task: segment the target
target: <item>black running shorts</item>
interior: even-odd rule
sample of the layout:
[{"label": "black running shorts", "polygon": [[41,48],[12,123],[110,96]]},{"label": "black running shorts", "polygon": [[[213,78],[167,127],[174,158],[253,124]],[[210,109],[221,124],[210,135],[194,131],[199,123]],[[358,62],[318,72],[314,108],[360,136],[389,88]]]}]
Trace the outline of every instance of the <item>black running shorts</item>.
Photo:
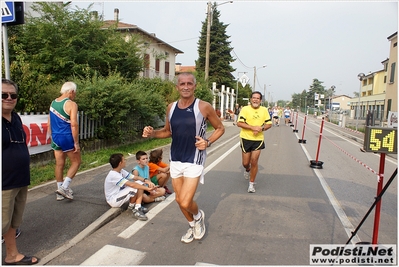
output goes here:
[{"label": "black running shorts", "polygon": [[241,144],[241,148],[244,153],[251,152],[257,150],[263,149],[265,148],[265,144],[263,140],[261,141],[257,141],[249,140],[241,138],[240,142]]}]

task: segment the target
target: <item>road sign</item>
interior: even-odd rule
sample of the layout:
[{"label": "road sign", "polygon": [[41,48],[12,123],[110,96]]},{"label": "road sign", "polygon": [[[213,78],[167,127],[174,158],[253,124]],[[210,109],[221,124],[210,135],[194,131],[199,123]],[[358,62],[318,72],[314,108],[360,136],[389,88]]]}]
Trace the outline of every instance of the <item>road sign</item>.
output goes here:
[{"label": "road sign", "polygon": [[241,83],[243,87],[245,87],[249,80],[249,79],[244,73],[240,78],[240,83]]},{"label": "road sign", "polygon": [[15,13],[14,2],[5,2],[1,1],[2,20],[2,23],[7,23],[16,21],[15,20]]}]

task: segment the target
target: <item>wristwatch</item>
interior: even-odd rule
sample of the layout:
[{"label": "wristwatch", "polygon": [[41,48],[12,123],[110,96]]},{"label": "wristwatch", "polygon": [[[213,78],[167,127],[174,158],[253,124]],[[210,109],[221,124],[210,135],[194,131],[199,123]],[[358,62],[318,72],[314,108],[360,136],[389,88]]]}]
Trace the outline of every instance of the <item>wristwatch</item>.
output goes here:
[{"label": "wristwatch", "polygon": [[211,141],[207,139],[203,139],[206,141],[207,141],[207,147],[210,147],[211,145]]}]

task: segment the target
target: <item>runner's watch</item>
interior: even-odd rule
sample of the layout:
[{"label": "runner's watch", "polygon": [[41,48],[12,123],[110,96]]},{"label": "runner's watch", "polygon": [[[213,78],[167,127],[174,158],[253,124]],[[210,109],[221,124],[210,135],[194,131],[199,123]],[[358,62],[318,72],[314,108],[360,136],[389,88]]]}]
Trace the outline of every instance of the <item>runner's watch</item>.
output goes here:
[{"label": "runner's watch", "polygon": [[210,147],[211,145],[211,141],[207,139],[203,139],[206,141],[207,141],[207,147]]}]

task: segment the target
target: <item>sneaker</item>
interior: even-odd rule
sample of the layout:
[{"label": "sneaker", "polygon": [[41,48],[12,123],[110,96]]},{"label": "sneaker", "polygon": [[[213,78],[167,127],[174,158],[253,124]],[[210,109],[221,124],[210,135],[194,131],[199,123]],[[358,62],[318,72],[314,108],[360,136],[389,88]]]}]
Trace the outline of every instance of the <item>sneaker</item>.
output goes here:
[{"label": "sneaker", "polygon": [[142,206],[138,209],[141,211],[145,214],[148,213],[149,209],[145,207]]},{"label": "sneaker", "polygon": [[[73,196],[74,192],[73,191],[69,186],[67,190],[69,190],[70,194],[72,194]],[[56,191],[54,192],[58,194],[57,190],[58,191],[57,189]]]},{"label": "sneaker", "polygon": [[[18,238],[20,236],[21,232],[20,228],[18,228],[17,227],[16,232],[15,238]],[[4,243],[4,239],[2,235],[2,243]]]},{"label": "sneaker", "polygon": [[194,238],[196,239],[200,239],[204,236],[206,231],[205,222],[205,215],[203,211],[204,210],[200,210],[201,214],[201,218],[197,221],[197,220],[195,221],[194,232]]},{"label": "sneaker", "polygon": [[253,184],[250,183],[248,188],[248,192],[251,193],[255,193],[255,189]]},{"label": "sneaker", "polygon": [[168,194],[172,194],[172,191],[169,190],[167,186],[164,186],[165,192]]},{"label": "sneaker", "polygon": [[[148,213],[149,209],[145,207],[142,206],[138,209],[141,210],[144,214]],[[135,205],[129,205],[128,208],[129,210],[133,210],[135,209]]]},{"label": "sneaker", "polygon": [[164,196],[159,196],[161,197],[156,197],[154,200],[154,202],[158,202],[163,201],[167,198]]},{"label": "sneaker", "polygon": [[133,218],[134,217],[139,220],[144,221],[148,220],[148,217],[143,213],[144,212],[140,210],[142,209],[134,209],[132,210],[133,214]]},{"label": "sneaker", "polygon": [[[61,201],[65,199],[65,197],[61,195],[56,191],[56,199],[57,201]],[[73,190],[69,187],[68,189],[71,195],[73,195]]]},{"label": "sneaker", "polygon": [[185,235],[183,237],[182,235],[181,241],[185,243],[189,243],[193,241],[194,239],[194,235],[193,233],[194,231],[192,227],[190,227],[187,231]]},{"label": "sneaker", "polygon": [[248,180],[250,177],[250,171],[244,171],[244,176],[245,180]]},{"label": "sneaker", "polygon": [[73,196],[69,188],[67,189],[63,188],[65,187],[60,186],[57,190],[56,192],[61,195],[68,199],[73,200]]}]

